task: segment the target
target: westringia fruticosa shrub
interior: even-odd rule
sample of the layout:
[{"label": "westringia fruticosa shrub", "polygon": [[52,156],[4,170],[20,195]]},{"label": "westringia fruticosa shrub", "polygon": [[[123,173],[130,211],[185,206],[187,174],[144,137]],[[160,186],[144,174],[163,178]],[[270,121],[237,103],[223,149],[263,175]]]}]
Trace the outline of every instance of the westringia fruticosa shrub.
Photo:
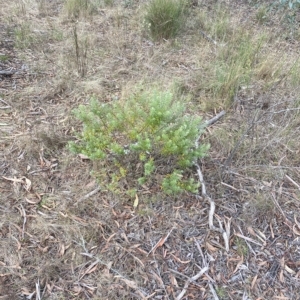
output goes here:
[{"label": "westringia fruticosa shrub", "polygon": [[101,103],[93,98],[87,106],[80,105],[75,111],[76,117],[83,122],[83,130],[78,135],[78,142],[71,142],[70,147],[73,152],[83,154],[96,162],[94,173],[101,185],[114,192],[126,191],[132,195],[143,185],[157,190],[161,190],[168,194],[179,193],[185,191],[197,193],[199,183],[188,176],[188,171],[195,161],[205,155],[209,147],[207,144],[196,147],[195,143],[201,132],[201,117],[187,115],[185,106],[181,101],[174,99],[172,93],[155,90],[151,92],[140,92],[125,100],[115,100],[109,103]]}]

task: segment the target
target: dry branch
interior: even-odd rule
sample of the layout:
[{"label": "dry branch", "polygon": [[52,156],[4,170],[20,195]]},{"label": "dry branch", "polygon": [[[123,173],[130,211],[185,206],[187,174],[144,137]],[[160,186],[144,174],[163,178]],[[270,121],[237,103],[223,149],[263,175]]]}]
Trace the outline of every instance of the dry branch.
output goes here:
[{"label": "dry branch", "polygon": [[213,223],[213,219],[215,210],[215,203],[213,199],[207,195],[206,191],[206,187],[201,169],[198,163],[194,163],[197,169],[199,180],[201,184],[202,193],[202,197],[210,203],[209,220],[209,228],[222,234],[225,244],[225,248],[228,253],[229,249],[229,245],[230,227],[230,221],[229,219],[228,224],[225,223],[226,228],[226,232],[223,228],[221,222],[219,222],[219,224],[220,228],[215,227]]},{"label": "dry branch", "polygon": [[[225,221],[224,220],[226,231],[224,231],[221,223],[219,220],[219,224],[220,228],[215,227],[213,223],[213,219],[215,210],[215,204],[214,200],[210,197],[208,195],[206,190],[206,186],[202,172],[200,166],[196,161],[194,165],[195,165],[197,169],[197,172],[201,186],[201,191],[202,197],[210,203],[209,220],[209,227],[210,229],[221,233],[223,237],[225,244],[225,248],[228,253],[229,249],[229,245],[230,227],[230,219],[226,225]],[[205,126],[209,126],[217,121],[223,116],[224,116],[226,112],[225,111],[221,111],[221,112],[211,119],[205,122]],[[196,149],[198,146],[199,138],[198,138],[195,143]]]}]

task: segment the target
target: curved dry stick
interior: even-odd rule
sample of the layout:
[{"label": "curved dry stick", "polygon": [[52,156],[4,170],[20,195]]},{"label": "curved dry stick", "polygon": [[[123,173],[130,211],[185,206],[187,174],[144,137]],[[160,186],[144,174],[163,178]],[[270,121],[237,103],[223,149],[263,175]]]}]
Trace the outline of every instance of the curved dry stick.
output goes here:
[{"label": "curved dry stick", "polygon": [[[208,196],[204,179],[201,169],[198,163],[196,162],[193,164],[196,166],[200,184],[201,184],[201,193],[203,198],[207,200],[210,204],[209,218],[208,223],[209,221],[209,228],[222,234],[224,240],[225,246],[226,251],[228,252],[229,251],[229,247],[230,225],[230,221],[229,219],[228,224],[225,223],[226,230],[223,229],[221,222],[219,222],[219,224],[220,228],[215,227],[213,223],[213,219],[215,210],[215,203],[212,198]],[[225,111],[221,111],[221,112],[211,119],[205,122],[204,125],[206,127],[211,125],[217,121],[223,116],[224,116],[226,112]],[[199,138],[198,138],[195,143],[196,143],[196,149],[198,146]]]}]

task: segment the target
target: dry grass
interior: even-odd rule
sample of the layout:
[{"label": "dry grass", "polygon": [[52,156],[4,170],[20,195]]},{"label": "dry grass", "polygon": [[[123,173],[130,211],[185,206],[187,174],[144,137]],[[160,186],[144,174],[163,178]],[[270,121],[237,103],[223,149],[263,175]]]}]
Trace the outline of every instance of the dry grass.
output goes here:
[{"label": "dry grass", "polygon": [[[17,71],[14,75],[0,76],[0,239],[0,299],[16,299],[21,296],[41,299],[176,299],[187,281],[208,263],[208,272],[189,285],[183,299],[212,299],[210,284],[220,299],[295,299],[299,298],[300,162],[299,33],[299,29],[286,22],[282,11],[266,11],[239,1],[218,6],[212,1],[190,1],[188,22],[183,32],[173,40],[151,41],[143,27],[145,1],[93,1],[93,6],[83,14],[69,11],[67,5],[77,1],[5,1],[0,10],[0,70]],[[222,236],[208,229],[209,204],[193,195],[177,198],[158,196],[154,197],[146,190],[139,195],[139,205],[135,210],[132,199],[120,199],[99,188],[91,174],[92,162],[72,155],[66,146],[80,126],[71,113],[72,109],[88,101],[93,94],[103,101],[122,98],[138,85],[147,89],[158,84],[167,89],[176,87],[177,91],[191,97],[190,109],[208,120],[221,109],[227,109],[226,117],[207,129],[204,139],[211,143],[210,156],[201,162],[209,195],[216,201],[215,224],[226,224],[231,217],[230,251],[226,253]],[[152,250],[160,240],[157,249]]]}]

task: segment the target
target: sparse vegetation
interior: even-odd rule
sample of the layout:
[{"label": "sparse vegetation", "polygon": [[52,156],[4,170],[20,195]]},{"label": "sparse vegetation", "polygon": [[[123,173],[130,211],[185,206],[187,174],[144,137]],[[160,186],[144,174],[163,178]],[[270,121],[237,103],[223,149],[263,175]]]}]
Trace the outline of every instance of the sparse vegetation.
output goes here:
[{"label": "sparse vegetation", "polygon": [[266,5],[264,4],[262,4],[258,9],[257,14],[256,12],[256,17],[257,21],[261,24],[265,24],[263,23],[267,22],[268,18],[268,9]]},{"label": "sparse vegetation", "polygon": [[80,138],[79,144],[72,142],[71,150],[85,155],[93,160],[103,161],[97,168],[96,173],[100,182],[114,192],[124,185],[125,180],[129,191],[135,190],[142,185],[153,185],[156,180],[165,193],[170,194],[186,191],[197,193],[199,185],[193,178],[185,179],[184,173],[186,168],[191,167],[196,160],[204,156],[208,149],[208,145],[204,144],[196,148],[195,143],[200,133],[201,121],[199,117],[185,115],[185,109],[183,100],[174,99],[173,93],[154,90],[150,92],[139,92],[125,100],[117,100],[107,104],[101,104],[96,100],[92,98],[90,106],[80,106],[75,115],[83,122],[84,128]]},{"label": "sparse vegetation", "polygon": [[30,25],[29,23],[25,22],[21,24],[15,29],[15,34],[16,46],[19,48],[24,49],[29,47],[32,46],[32,45],[34,41],[34,37],[31,30]]},{"label": "sparse vegetation", "polygon": [[154,39],[167,39],[175,37],[178,33],[183,27],[186,19],[186,0],[151,0],[148,5],[146,10],[145,19],[145,26],[146,28]]},{"label": "sparse vegetation", "polygon": [[[298,276],[300,221],[300,117],[299,8],[286,1],[170,1],[172,10],[161,10],[166,1],[60,0],[19,1],[2,1],[0,12],[0,245],[0,298],[15,299],[189,299],[285,299],[298,300],[300,292]],[[215,123],[209,123],[223,109],[227,113]],[[210,150],[195,147],[199,135],[199,145],[210,145]],[[198,165],[203,173],[204,183],[200,187],[201,176]],[[78,156],[70,152],[69,141]],[[145,25],[154,22],[154,31]],[[202,133],[198,128],[207,125]],[[210,211],[214,202],[215,212]]]},{"label": "sparse vegetation", "polygon": [[66,0],[64,5],[67,12],[68,17],[77,19],[81,17],[86,17],[90,16],[96,12],[97,6],[97,2],[99,1],[87,0]]}]

